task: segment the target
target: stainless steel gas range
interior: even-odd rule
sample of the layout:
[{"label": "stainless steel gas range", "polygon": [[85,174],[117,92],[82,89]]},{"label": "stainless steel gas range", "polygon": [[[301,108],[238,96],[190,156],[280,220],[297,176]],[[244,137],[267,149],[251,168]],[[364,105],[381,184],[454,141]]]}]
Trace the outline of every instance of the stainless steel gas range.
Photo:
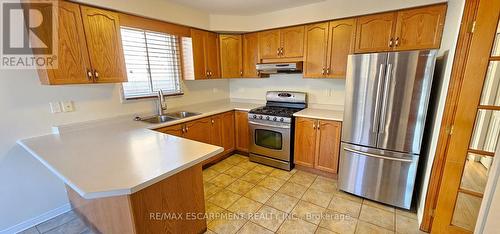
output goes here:
[{"label": "stainless steel gas range", "polygon": [[256,162],[287,170],[293,169],[293,153],[294,131],[294,119],[293,114],[307,107],[307,94],[302,92],[270,91],[266,95],[266,106],[250,110],[249,115],[250,141],[250,160]]}]

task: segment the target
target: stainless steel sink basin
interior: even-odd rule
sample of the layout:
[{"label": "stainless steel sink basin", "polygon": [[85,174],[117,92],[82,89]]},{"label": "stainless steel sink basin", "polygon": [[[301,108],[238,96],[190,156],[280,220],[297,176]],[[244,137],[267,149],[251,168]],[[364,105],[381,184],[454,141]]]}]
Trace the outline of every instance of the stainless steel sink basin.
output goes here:
[{"label": "stainless steel sink basin", "polygon": [[200,115],[200,113],[193,112],[181,111],[177,111],[179,112],[175,112],[164,114],[167,116],[179,119],[190,117],[198,115]]},{"label": "stainless steel sink basin", "polygon": [[159,123],[163,123],[176,120],[179,119],[171,116],[164,115],[160,115],[158,116],[148,117],[140,120],[142,121],[155,124]]}]

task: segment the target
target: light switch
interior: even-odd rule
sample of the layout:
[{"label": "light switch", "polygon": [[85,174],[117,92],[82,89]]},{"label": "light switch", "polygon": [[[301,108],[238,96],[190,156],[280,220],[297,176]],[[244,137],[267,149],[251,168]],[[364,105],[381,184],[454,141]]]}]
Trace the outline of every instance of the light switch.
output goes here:
[{"label": "light switch", "polygon": [[62,107],[63,112],[70,112],[74,111],[74,109],[73,102],[71,101],[63,101],[62,103],[61,101]]},{"label": "light switch", "polygon": [[58,113],[62,112],[61,106],[59,102],[50,102],[49,104],[51,113]]}]

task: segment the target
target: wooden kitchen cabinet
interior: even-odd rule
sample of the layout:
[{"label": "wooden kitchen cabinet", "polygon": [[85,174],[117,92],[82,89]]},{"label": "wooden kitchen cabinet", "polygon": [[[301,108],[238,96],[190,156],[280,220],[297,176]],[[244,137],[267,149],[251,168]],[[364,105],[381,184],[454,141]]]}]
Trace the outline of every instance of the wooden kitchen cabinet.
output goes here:
[{"label": "wooden kitchen cabinet", "polygon": [[211,142],[211,136],[212,126],[210,118],[205,118],[201,119],[188,122],[185,124],[183,137],[189,139],[193,140],[210,144]]},{"label": "wooden kitchen cabinet", "polygon": [[291,27],[273,30],[264,31],[259,33],[259,54],[261,60],[270,59],[294,58],[298,59],[302,58],[303,54],[304,42],[304,26],[294,26],[296,27]]},{"label": "wooden kitchen cabinet", "polygon": [[389,13],[377,14],[359,17],[357,18],[355,51],[356,53],[379,52],[389,51],[392,50],[392,40],[396,18],[396,13],[392,12]]},{"label": "wooden kitchen cabinet", "polygon": [[[38,69],[38,73],[42,84],[52,85],[75,84],[102,83],[112,83],[127,82],[127,77],[125,71],[125,65],[120,33],[119,17],[117,13],[64,1],[58,3],[58,22],[57,64],[57,68],[50,66],[45,69]],[[44,27],[34,29],[41,35],[48,36]],[[40,9],[43,14],[48,9]]]},{"label": "wooden kitchen cabinet", "polygon": [[192,47],[193,56],[194,76],[194,80],[216,78],[220,78],[219,43],[217,34],[211,32],[195,29],[191,29]]},{"label": "wooden kitchen cabinet", "polygon": [[446,11],[447,6],[442,4],[428,7],[405,10],[398,11],[397,16],[394,39],[394,50],[398,51],[403,50],[438,48],[440,47]]},{"label": "wooden kitchen cabinet", "polygon": [[338,164],[340,149],[341,123],[336,121],[309,119],[311,118],[297,118],[296,120],[294,162],[298,165],[334,174],[336,174],[338,170]]},{"label": "wooden kitchen cabinet", "polygon": [[222,78],[237,78],[243,76],[242,61],[242,35],[219,35],[220,53],[221,72]]},{"label": "wooden kitchen cabinet", "polygon": [[184,132],[184,125],[180,124],[176,125],[174,125],[158,129],[156,130],[163,133],[180,137],[182,137],[182,136]]},{"label": "wooden kitchen cabinet", "polygon": [[220,115],[215,115],[210,117],[211,121],[210,138],[210,144],[211,144],[223,147],[222,133],[223,127],[223,123],[222,116]]},{"label": "wooden kitchen cabinet", "polygon": [[220,115],[222,120],[222,129],[221,133],[222,147],[224,147],[224,154],[226,154],[235,150],[235,116],[234,111],[230,111]]},{"label": "wooden kitchen cabinet", "polygon": [[122,46],[120,30],[119,16],[117,13],[105,10],[85,6],[81,6],[81,11],[89,55],[94,73],[94,80],[98,83],[109,83],[126,82],[127,78],[125,70],[125,64]]},{"label": "wooden kitchen cabinet", "polygon": [[242,47],[242,65],[243,73],[242,77],[247,78],[253,78],[260,77],[256,69],[256,65],[259,60],[259,48],[258,33],[250,33],[248,34],[244,34],[242,38],[243,38]]},{"label": "wooden kitchen cabinet", "polygon": [[346,19],[344,20],[340,20],[322,23],[307,25],[305,31],[304,74],[304,78],[341,78],[345,77],[346,72],[348,55],[353,51],[355,19]]},{"label": "wooden kitchen cabinet", "polygon": [[249,144],[250,136],[249,138],[250,133],[249,131],[248,116],[248,112],[242,111],[235,111],[235,126],[236,150],[244,152],[249,152]]},{"label": "wooden kitchen cabinet", "polygon": [[364,16],[357,18],[355,52],[358,53],[410,50],[440,48],[440,46],[447,5],[445,4],[435,5],[387,13]]}]

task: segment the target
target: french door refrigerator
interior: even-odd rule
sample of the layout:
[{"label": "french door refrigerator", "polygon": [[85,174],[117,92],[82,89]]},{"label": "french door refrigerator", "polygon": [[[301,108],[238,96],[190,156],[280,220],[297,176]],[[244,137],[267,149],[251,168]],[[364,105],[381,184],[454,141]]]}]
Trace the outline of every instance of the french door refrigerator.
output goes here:
[{"label": "french door refrigerator", "polygon": [[436,58],[436,50],[414,51],[364,54],[349,55],[346,79],[346,95],[342,133],[341,153],[339,171],[339,189],[366,198],[399,207],[410,209],[420,151]]}]

